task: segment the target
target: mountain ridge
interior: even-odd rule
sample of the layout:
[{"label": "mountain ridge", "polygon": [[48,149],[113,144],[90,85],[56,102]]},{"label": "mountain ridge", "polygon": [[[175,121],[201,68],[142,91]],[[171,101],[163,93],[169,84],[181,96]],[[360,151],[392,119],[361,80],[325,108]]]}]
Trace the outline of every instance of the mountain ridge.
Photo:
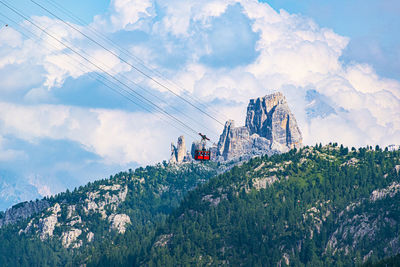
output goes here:
[{"label": "mountain ridge", "polygon": [[[240,167],[234,167],[232,171],[216,177],[189,194],[167,222],[155,240],[145,264],[160,263],[159,265],[189,263],[225,265],[249,265],[280,266],[285,265],[304,266],[355,266],[369,261],[373,262],[400,252],[398,225],[400,221],[398,209],[400,203],[399,182],[400,153],[364,148],[350,151],[346,148],[334,144],[323,147],[306,147],[300,150],[270,157],[254,158]],[[388,211],[382,215],[382,209]],[[348,244],[354,241],[354,247]]]},{"label": "mountain ridge", "polygon": [[[302,145],[302,135],[294,115],[291,112],[285,97],[280,91],[250,100],[247,109],[245,126],[235,127],[235,121],[229,120],[225,123],[223,131],[220,136],[218,143],[210,148],[211,156],[211,160],[222,162],[247,160],[255,156],[261,156],[265,154],[271,155],[275,153],[279,153],[286,152],[294,148],[300,148]],[[193,159],[195,150],[202,149],[200,142],[193,142],[190,154],[186,152],[186,148],[184,136],[178,138],[177,146],[171,143],[171,157],[169,162],[174,164],[176,163],[189,162]]]},{"label": "mountain ridge", "polygon": [[[43,266],[74,266],[84,264],[88,266],[139,266],[146,265],[167,266],[179,264],[217,264],[226,265],[233,262],[256,265],[263,264],[269,266],[290,264],[299,265],[305,264],[335,266],[345,263],[352,265],[351,260],[355,257],[359,263],[378,260],[395,254],[400,247],[395,241],[398,235],[395,229],[400,221],[396,216],[400,201],[399,187],[400,152],[366,148],[352,150],[332,144],[323,147],[319,145],[292,150],[287,153],[257,157],[233,167],[219,163],[161,164],[120,173],[48,199],[49,208],[30,217],[5,226],[0,229],[0,239],[4,241],[0,253],[0,264],[7,265],[18,260],[23,267],[33,263]],[[361,220],[357,218],[376,218],[383,207],[390,212],[382,217],[382,224],[375,224],[373,219]],[[349,239],[354,241],[358,235],[361,239],[354,248],[348,246]],[[371,229],[373,240],[366,242],[364,237],[369,235],[365,229]],[[269,250],[256,251],[267,245]],[[358,229],[357,224],[366,226]],[[225,167],[226,172],[218,174]],[[29,261],[23,261],[29,255]]]}]

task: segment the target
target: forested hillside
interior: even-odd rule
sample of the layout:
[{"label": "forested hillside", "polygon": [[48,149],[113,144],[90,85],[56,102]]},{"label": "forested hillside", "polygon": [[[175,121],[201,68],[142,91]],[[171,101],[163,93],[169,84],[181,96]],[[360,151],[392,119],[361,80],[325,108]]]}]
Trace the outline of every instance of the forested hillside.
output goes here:
[{"label": "forested hillside", "polygon": [[192,265],[295,266],[359,266],[363,264],[372,264],[400,253],[400,175],[400,151],[391,152],[371,147],[350,150],[346,147],[334,145],[307,147],[282,154],[254,158],[222,173],[228,166],[215,163],[203,164],[163,164],[120,173],[108,179],[101,180],[48,199],[49,208],[15,224],[8,225],[0,229],[0,266],[77,266],[83,264],[87,266],[188,266]]},{"label": "forested hillside", "polygon": [[[44,200],[49,203],[49,208],[15,224],[10,224],[0,229],[0,266],[75,266],[81,263],[93,260],[97,261],[108,254],[118,253],[122,259],[135,263],[138,253],[150,244],[152,235],[156,224],[164,221],[173,208],[177,207],[187,191],[195,188],[198,183],[203,183],[216,174],[217,164],[188,164],[177,166],[164,164],[118,173],[110,178],[97,181],[76,189],[72,192],[66,192]],[[113,264],[119,265],[117,261]]]},{"label": "forested hillside", "polygon": [[373,263],[369,262],[363,265],[363,267],[396,267],[400,266],[400,254],[397,255],[389,258],[387,258],[376,263]]},{"label": "forested hillside", "polygon": [[391,152],[366,148],[349,150],[335,144],[331,146],[306,147],[298,152],[294,151],[284,154],[252,159],[247,163],[213,179],[187,195],[180,206],[163,226],[159,227],[157,236],[151,248],[150,254],[145,261],[148,265],[173,266],[180,264],[264,266],[290,265],[295,266],[346,266],[359,265],[368,260],[372,262],[400,252],[399,233],[400,209],[400,192],[399,175],[400,165],[399,152]]}]

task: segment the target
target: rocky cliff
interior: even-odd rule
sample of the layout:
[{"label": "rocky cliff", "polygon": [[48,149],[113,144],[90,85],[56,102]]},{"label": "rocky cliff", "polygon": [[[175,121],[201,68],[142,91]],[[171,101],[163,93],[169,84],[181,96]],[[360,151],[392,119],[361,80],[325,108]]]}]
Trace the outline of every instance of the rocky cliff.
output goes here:
[{"label": "rocky cliff", "polygon": [[28,202],[23,202],[13,206],[12,208],[8,209],[7,209],[5,213],[0,214],[0,228],[5,225],[15,223],[21,220],[25,219],[46,209],[49,208],[50,205],[48,201],[43,199],[43,200],[32,201]]},{"label": "rocky cliff", "polygon": [[180,136],[178,139],[176,147],[174,143],[171,143],[171,156],[169,162],[172,163],[179,163],[183,162],[190,161],[191,158],[186,149],[185,139],[184,136]]},{"label": "rocky cliff", "polygon": [[287,103],[286,98],[279,92],[255,99],[251,99],[247,109],[246,123],[244,127],[235,127],[234,121],[230,121],[226,122],[223,132],[220,137],[216,151],[216,155],[214,155],[217,160],[229,160],[241,157],[246,157],[264,154],[270,154],[278,152],[285,152],[293,148],[301,147],[302,141],[302,136],[295,118],[291,112]]},{"label": "rocky cliff", "polygon": [[130,216],[126,214],[119,209],[120,205],[126,200],[128,193],[128,184],[134,182],[129,180],[124,175],[116,179],[103,181],[103,184],[91,185],[91,190],[82,188],[72,193],[65,194],[54,198],[51,204],[47,201],[44,209],[31,216],[24,218],[31,218],[18,230],[18,235],[31,236],[38,236],[43,243],[52,238],[60,240],[63,248],[78,248],[85,244],[91,243],[93,239],[104,237],[104,233],[99,237],[98,230],[93,226],[95,222],[101,221],[105,231],[114,231],[120,233],[124,233],[131,222]]},{"label": "rocky cliff", "polygon": [[[217,173],[216,166],[208,166],[201,164],[186,164],[181,166],[161,164],[154,166],[147,166],[119,173],[109,178],[91,182],[84,186],[35,202],[24,202],[16,205],[6,212],[0,212],[0,221],[8,225],[0,228],[0,266],[80,266],[97,259],[103,258],[104,251],[115,251],[122,248],[139,249],[151,240],[153,229],[156,230],[155,226],[167,219],[168,215],[176,208],[184,196],[198,184],[206,181]],[[125,265],[116,260],[109,262],[96,262],[87,265],[98,266],[103,266]],[[138,261],[130,261],[128,265],[136,265],[141,266]]]},{"label": "rocky cliff", "polygon": [[[282,93],[278,92],[255,99],[251,99],[247,109],[246,121],[245,126],[239,127],[235,127],[235,122],[232,120],[227,121],[220,137],[217,145],[210,148],[212,161],[244,160],[254,156],[286,152],[294,148],[298,148],[302,146],[302,136],[294,116],[291,112],[285,97]],[[171,144],[171,154],[170,163],[180,163],[190,161],[194,158],[194,151],[201,148],[200,142],[193,142],[190,155],[186,152],[186,148],[184,136],[179,136],[176,147],[174,143]]]},{"label": "rocky cliff", "polygon": [[[303,147],[296,152],[292,151],[286,154],[255,158],[238,166],[231,171],[216,177],[191,192],[153,240],[152,250],[149,262],[158,262],[162,266],[170,262],[181,263],[183,258],[190,262],[198,262],[202,265],[222,265],[261,266],[263,262],[267,266],[361,266],[368,261],[374,262],[380,259],[400,253],[400,153],[396,151],[391,152],[379,149],[362,148],[349,150],[345,147],[334,144],[325,146]],[[229,123],[226,128],[234,134],[246,134],[245,127],[236,128]],[[175,249],[185,243],[186,252]],[[198,251],[207,256],[199,257]]]},{"label": "rocky cliff", "polygon": [[257,134],[251,135],[249,129],[246,127],[235,127],[235,122],[232,120],[226,122],[223,133],[221,135],[218,144],[217,149],[213,149],[212,155],[214,159],[219,160],[229,160],[240,157],[246,156],[250,154],[255,155],[260,155],[264,154],[269,151],[270,151],[271,143],[268,139],[261,137]]}]

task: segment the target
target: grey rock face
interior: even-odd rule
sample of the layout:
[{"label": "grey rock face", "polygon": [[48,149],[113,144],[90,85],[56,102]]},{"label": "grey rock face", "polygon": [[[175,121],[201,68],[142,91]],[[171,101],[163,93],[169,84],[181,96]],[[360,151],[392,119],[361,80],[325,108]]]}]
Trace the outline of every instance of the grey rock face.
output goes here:
[{"label": "grey rock face", "polygon": [[227,157],[230,152],[233,153],[240,151],[244,149],[248,149],[250,144],[248,141],[250,140],[250,135],[249,130],[245,127],[239,127],[235,128],[235,124],[233,120],[228,120],[225,124],[224,130],[220,137],[217,148],[218,154],[222,156]]},{"label": "grey rock face", "polygon": [[328,104],[328,100],[322,95],[315,90],[308,90],[306,93],[305,99],[308,103],[306,107],[306,110],[307,118],[310,119],[318,117],[324,118],[330,115],[331,114],[336,114],[336,112],[334,108]]},{"label": "grey rock face", "polygon": [[38,188],[30,184],[30,182],[25,179],[21,176],[11,171],[0,170],[0,211],[4,211],[10,208],[15,204],[31,200],[37,199],[41,199],[43,196],[38,192]]},{"label": "grey rock face", "polygon": [[186,148],[185,140],[184,136],[180,136],[178,139],[176,147],[174,143],[171,143],[171,157],[169,161],[171,163],[179,163],[183,162],[188,161],[190,160],[190,156],[189,156],[187,151]]},{"label": "grey rock face", "polygon": [[[355,202],[351,203],[341,211],[335,219],[335,229],[329,237],[324,251],[333,255],[339,252],[350,253],[360,252],[360,255],[364,262],[369,259],[372,253],[384,253],[384,257],[400,254],[400,244],[398,234],[395,234],[398,229],[398,217],[399,211],[398,198],[400,183],[395,182],[384,188],[378,188],[371,193],[369,198],[365,198]],[[384,247],[376,246],[376,244],[383,244]]]},{"label": "grey rock face", "polygon": [[235,127],[234,121],[230,120],[225,125],[224,130],[220,137],[216,151],[216,158],[219,160],[229,160],[240,157],[249,157],[257,155],[268,154],[279,152],[285,152],[293,148],[301,147],[302,142],[302,138],[300,130],[294,117],[289,108],[285,98],[280,92],[255,99],[251,99],[247,109],[246,123],[244,127]]},{"label": "grey rock face", "polygon": [[224,130],[220,137],[216,151],[216,155],[218,160],[229,160],[243,156],[246,156],[246,154],[259,155],[263,154],[264,151],[269,150],[270,146],[270,141],[265,138],[261,138],[258,134],[254,134],[250,135],[250,130],[246,127],[234,127],[234,121],[231,120],[226,122]]},{"label": "grey rock face", "polygon": [[0,228],[3,226],[8,224],[17,222],[17,221],[25,219],[46,209],[50,207],[49,201],[45,200],[39,200],[37,201],[23,202],[14,206],[6,211],[0,219]]},{"label": "grey rock face", "polygon": [[249,130],[251,134],[257,134],[261,137],[263,137],[271,141],[272,145],[279,144],[278,147],[283,145],[289,148],[293,148],[300,145],[302,141],[302,137],[296,121],[288,106],[285,98],[282,93],[278,92],[278,93],[271,94],[261,98],[251,99],[247,109],[246,126]]},{"label": "grey rock face", "polygon": [[191,153],[190,153],[192,158],[196,157],[195,156],[195,152],[196,150],[200,150],[202,149],[202,145],[200,141],[194,141],[192,144],[191,149]]},{"label": "grey rock face", "polygon": [[130,224],[131,222],[130,218],[128,215],[124,214],[114,214],[109,217],[109,220],[111,223],[110,229],[116,230],[120,233],[125,233],[126,229],[126,224]]},{"label": "grey rock face", "polygon": [[[95,215],[95,221],[101,220],[104,225],[108,225],[109,231],[115,231],[121,234],[125,232],[131,221],[128,215],[119,212],[119,208],[121,203],[125,202],[128,194],[128,183],[130,182],[125,175],[114,180],[109,180],[90,188],[90,190],[82,190],[72,193],[79,195],[79,198],[70,199],[64,198],[57,202],[53,202],[51,205],[47,204],[47,208],[30,217],[29,221],[23,223],[19,228],[18,235],[24,234],[31,237],[38,237],[45,242],[50,238],[53,240],[58,240],[63,247],[73,249],[86,245],[83,241],[93,242],[96,225],[92,225],[91,215]],[[135,182],[142,183],[141,179],[137,177],[131,177]],[[96,238],[103,238],[105,233],[96,236]]]},{"label": "grey rock face", "polygon": [[[291,149],[301,147],[302,143],[302,135],[295,119],[288,106],[286,99],[282,93],[276,93],[255,99],[251,99],[247,109],[246,124],[242,127],[235,127],[234,121],[230,120],[226,122],[223,132],[220,136],[218,144],[210,148],[211,160],[216,161],[223,161],[240,159],[244,160],[255,156],[282,152],[286,152]],[[201,142],[193,142],[191,149],[191,155],[186,153],[186,148],[183,135],[178,140],[177,146],[171,143],[171,154],[170,163],[178,163],[192,160],[194,157],[195,150],[201,150],[202,146]]]}]

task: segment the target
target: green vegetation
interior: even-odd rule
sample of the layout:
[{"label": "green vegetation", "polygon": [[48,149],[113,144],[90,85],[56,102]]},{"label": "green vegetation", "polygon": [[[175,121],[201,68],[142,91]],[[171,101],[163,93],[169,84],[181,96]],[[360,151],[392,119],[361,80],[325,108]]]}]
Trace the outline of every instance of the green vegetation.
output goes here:
[{"label": "green vegetation", "polygon": [[[224,167],[219,164],[189,164],[176,167],[164,164],[120,173],[108,179],[94,182],[70,192],[63,193],[49,199],[52,205],[59,202],[61,209],[58,219],[60,225],[56,226],[53,237],[41,242],[36,232],[17,233],[27,227],[28,222],[39,223],[40,215],[0,230],[0,266],[62,266],[86,264],[90,266],[178,266],[205,265],[284,266],[288,263],[292,266],[359,266],[368,261],[373,263],[397,253],[400,248],[400,194],[396,194],[399,189],[400,151],[390,152],[370,148],[350,149],[334,144],[327,146],[318,145],[275,156],[255,158],[215,177],[217,171]],[[123,234],[110,230],[109,222],[98,213],[85,211],[88,195],[100,192],[100,199],[110,192],[104,187],[115,185],[128,188],[127,196],[115,209],[106,205],[105,216],[116,213],[128,214],[131,222]],[[94,233],[94,240],[89,242],[83,233],[79,238],[83,244],[76,248],[64,248],[60,241],[61,234],[68,230],[70,219],[67,208],[74,206],[83,223],[77,225]]]},{"label": "green vegetation", "polygon": [[400,254],[397,255],[380,261],[374,264],[370,262],[367,263],[362,266],[365,267],[399,267],[400,265]]},{"label": "green vegetation", "polygon": [[[180,206],[163,226],[159,227],[156,240],[169,238],[163,245],[153,245],[146,260],[148,265],[169,266],[198,264],[208,265],[276,266],[277,263],[285,264],[284,254],[293,266],[350,266],[362,263],[361,255],[366,255],[372,249],[370,259],[378,259],[384,257],[384,248],[389,240],[399,238],[400,234],[398,225],[400,210],[400,196],[396,195],[391,199],[386,198],[372,202],[368,201],[373,190],[386,187],[399,180],[399,176],[395,169],[395,165],[399,165],[399,152],[375,151],[363,148],[358,151],[350,152],[345,148],[334,145],[325,147],[318,146],[271,157],[252,159],[247,163],[213,179],[188,194]],[[329,239],[342,223],[339,214],[344,211],[343,218],[354,218],[357,213],[360,217],[366,212],[372,218],[384,213],[381,219],[393,222],[392,228],[385,224],[373,234],[369,232],[354,243],[355,236],[348,236],[348,240],[338,240],[340,246],[332,247],[328,246]],[[346,214],[346,206],[361,201],[350,214]],[[260,186],[260,181],[274,181],[276,176],[277,181],[269,186]],[[356,247],[347,246],[339,241],[352,242]],[[357,230],[358,221],[354,221],[353,229]],[[358,233],[363,234],[363,228]]]},{"label": "green vegetation", "polygon": [[[82,262],[91,262],[95,265],[118,266],[120,260],[125,259],[135,263],[137,256],[149,243],[156,224],[165,221],[172,209],[177,207],[187,191],[195,188],[198,183],[203,183],[216,174],[217,164],[212,163],[207,165],[193,164],[178,167],[168,166],[164,163],[117,174],[107,179],[99,180],[82,187],[78,188],[71,192],[67,191],[50,198],[46,198],[51,204],[60,203],[61,209],[58,224],[55,228],[53,237],[42,242],[37,233],[19,234],[20,229],[25,230],[29,221],[40,226],[40,214],[14,225],[9,225],[0,229],[0,266],[75,266]],[[88,194],[99,191],[101,200],[107,191],[101,190],[101,186],[109,186],[116,184],[121,185],[122,188],[127,186],[128,190],[125,201],[119,204],[116,211],[106,209],[107,215],[113,212],[127,214],[132,219],[124,235],[109,230],[109,222],[102,219],[99,213],[92,212],[86,213],[83,208]],[[88,228],[96,236],[91,244],[82,236],[83,245],[79,248],[74,249],[62,247],[60,240],[62,232],[69,229],[67,216],[68,207],[75,205],[77,214],[85,224],[77,225],[83,228]]]}]

